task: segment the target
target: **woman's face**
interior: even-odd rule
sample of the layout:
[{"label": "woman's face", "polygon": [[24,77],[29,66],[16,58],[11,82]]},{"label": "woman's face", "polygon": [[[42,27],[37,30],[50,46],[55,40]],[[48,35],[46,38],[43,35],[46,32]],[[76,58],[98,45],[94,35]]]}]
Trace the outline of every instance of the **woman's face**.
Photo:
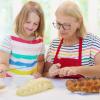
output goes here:
[{"label": "woman's face", "polygon": [[40,19],[40,17],[34,12],[30,12],[26,21],[26,23],[25,21],[23,28],[24,26],[25,35],[30,36],[36,31],[39,25]]},{"label": "woman's face", "polygon": [[80,29],[80,22],[77,21],[76,18],[75,18],[71,16],[67,16],[57,15],[56,18],[56,22],[55,26],[58,30],[60,34],[61,37],[63,38],[67,38],[67,39],[72,37],[75,36],[76,36],[76,31],[79,27]]}]

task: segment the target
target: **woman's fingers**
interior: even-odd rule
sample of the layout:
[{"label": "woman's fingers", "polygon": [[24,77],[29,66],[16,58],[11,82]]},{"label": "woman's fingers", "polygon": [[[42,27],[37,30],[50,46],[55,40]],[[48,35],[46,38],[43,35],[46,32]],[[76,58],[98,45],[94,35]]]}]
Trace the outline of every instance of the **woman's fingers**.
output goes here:
[{"label": "woman's fingers", "polygon": [[61,64],[57,63],[58,64],[53,64],[49,70],[49,74],[52,78],[53,77],[57,75],[59,75],[59,77],[69,76],[72,75],[76,75],[77,73],[77,68],[73,67],[70,67],[60,68],[61,66]]},{"label": "woman's fingers", "polygon": [[75,71],[72,69],[70,69],[67,73],[68,76],[72,75],[76,75],[77,74],[76,71]]},{"label": "woman's fingers", "polygon": [[67,69],[66,71],[63,67],[61,70],[60,68],[58,75],[59,73],[59,77],[63,77],[66,76],[67,72]]},{"label": "woman's fingers", "polygon": [[49,71],[49,75],[52,77],[56,76],[56,74],[57,76],[59,71],[60,70],[56,69],[52,71]]},{"label": "woman's fingers", "polygon": [[77,68],[74,67],[70,68],[72,67],[65,67],[67,68],[63,68],[59,70],[59,76],[62,77],[66,76],[75,75],[77,74]]},{"label": "woman's fingers", "polygon": [[50,78],[51,77],[55,77],[54,76],[58,75],[58,69],[56,69],[56,70],[49,73]]},{"label": "woman's fingers", "polygon": [[59,68],[61,67],[61,64],[60,63],[56,63],[58,64],[54,64]]},{"label": "woman's fingers", "polygon": [[58,63],[57,64],[53,64],[50,68],[49,70],[49,74],[52,78],[53,77],[57,75],[58,75],[59,69],[61,65]]}]

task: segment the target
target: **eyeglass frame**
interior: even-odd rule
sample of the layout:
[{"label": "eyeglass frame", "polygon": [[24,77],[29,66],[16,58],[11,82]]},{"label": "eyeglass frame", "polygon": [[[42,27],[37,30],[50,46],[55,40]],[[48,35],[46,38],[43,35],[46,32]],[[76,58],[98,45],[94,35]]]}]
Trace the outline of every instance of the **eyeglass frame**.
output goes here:
[{"label": "eyeglass frame", "polygon": [[[59,30],[61,27],[61,25],[63,29],[66,30],[71,30],[71,26],[72,28],[71,24],[63,23],[63,24],[55,22],[52,23],[55,29],[56,28]],[[66,25],[66,29],[65,27]],[[57,26],[58,25],[60,26]],[[68,27],[68,28],[67,29],[67,27]]]}]

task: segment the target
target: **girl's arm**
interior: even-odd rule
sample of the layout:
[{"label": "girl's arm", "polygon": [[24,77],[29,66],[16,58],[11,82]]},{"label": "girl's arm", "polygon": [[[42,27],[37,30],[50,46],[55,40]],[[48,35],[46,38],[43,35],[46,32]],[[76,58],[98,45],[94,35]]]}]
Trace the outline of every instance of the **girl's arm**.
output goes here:
[{"label": "girl's arm", "polygon": [[33,77],[37,78],[41,77],[43,73],[44,65],[44,55],[40,55],[38,56],[37,65],[37,72],[32,74],[35,76]]},{"label": "girl's arm", "polygon": [[5,69],[8,68],[9,64],[10,52],[11,54],[12,49],[11,36],[10,35],[6,35],[3,40],[4,41],[0,41],[0,67],[1,69]]},{"label": "girl's arm", "polygon": [[43,76],[48,77],[49,77],[49,73],[48,75],[49,69],[53,64],[49,62],[45,62],[44,66],[43,75]]},{"label": "girl's arm", "polygon": [[37,70],[39,74],[40,72],[41,76],[43,74],[44,64],[44,55],[39,55],[38,57]]},{"label": "girl's arm", "polygon": [[0,70],[1,72],[6,70],[9,66],[9,58],[11,56],[7,53],[3,51],[0,51]]}]

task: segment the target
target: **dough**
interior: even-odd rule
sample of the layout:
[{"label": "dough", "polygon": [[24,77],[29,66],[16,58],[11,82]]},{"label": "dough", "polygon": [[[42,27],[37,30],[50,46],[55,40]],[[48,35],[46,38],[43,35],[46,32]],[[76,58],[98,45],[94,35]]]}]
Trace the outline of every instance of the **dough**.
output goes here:
[{"label": "dough", "polygon": [[0,81],[0,90],[4,88],[5,88],[5,87],[4,83]]},{"label": "dough", "polygon": [[16,94],[20,96],[26,96],[38,93],[44,91],[48,90],[49,89],[53,88],[52,82],[49,80],[45,78],[37,78],[39,79],[34,79],[29,81],[25,84],[17,89]]},{"label": "dough", "polygon": [[4,78],[6,76],[0,73],[0,78]]},{"label": "dough", "polygon": [[100,93],[100,79],[98,78],[90,79],[92,78],[85,78],[81,79],[77,79],[69,80],[66,81],[66,85],[69,90],[73,92],[77,92],[78,90],[78,92],[89,93]]}]

